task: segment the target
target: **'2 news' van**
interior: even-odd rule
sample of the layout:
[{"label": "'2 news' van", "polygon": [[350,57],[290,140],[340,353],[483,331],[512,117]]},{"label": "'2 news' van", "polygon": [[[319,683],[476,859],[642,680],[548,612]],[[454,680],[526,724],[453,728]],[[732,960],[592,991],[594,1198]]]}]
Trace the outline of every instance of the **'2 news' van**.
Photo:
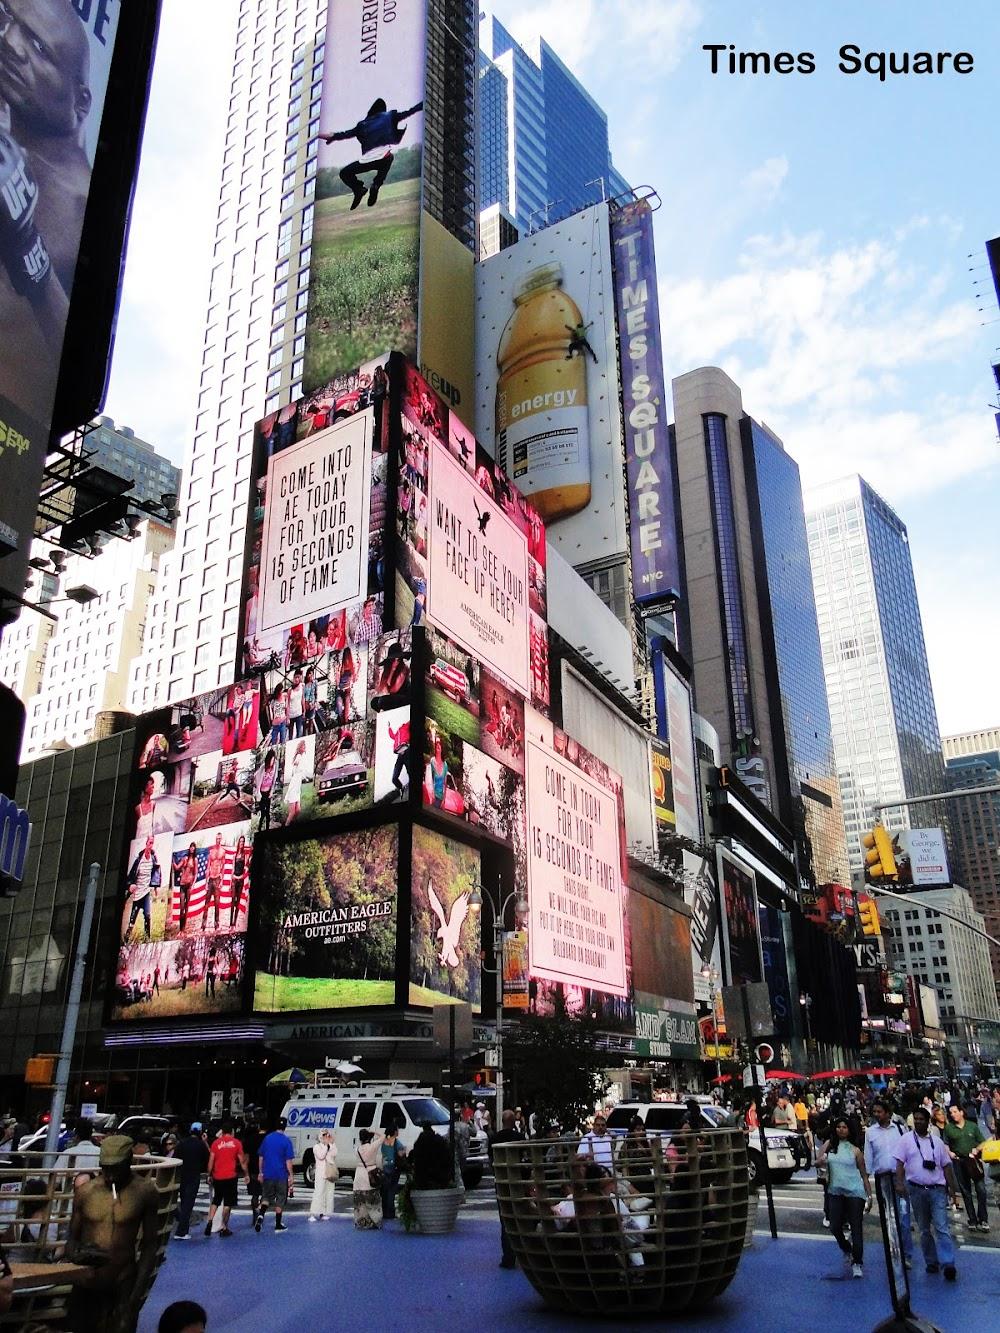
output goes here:
[{"label": "'2 news' van", "polygon": [[[286,1132],[295,1149],[294,1166],[301,1170],[306,1184],[314,1184],[315,1172],[312,1148],[324,1128],[332,1131],[337,1149],[336,1163],[341,1173],[352,1173],[358,1165],[358,1134],[363,1129],[386,1131],[393,1124],[399,1127],[399,1141],[407,1150],[411,1149],[424,1123],[430,1122],[437,1134],[449,1135],[449,1114],[447,1108],[428,1088],[400,1082],[368,1082],[352,1087],[342,1087],[336,1081],[319,1078],[316,1082],[296,1089],[281,1112],[287,1123]],[[488,1145],[485,1135],[474,1135],[462,1177],[467,1187],[474,1188],[481,1178],[488,1159]]]}]

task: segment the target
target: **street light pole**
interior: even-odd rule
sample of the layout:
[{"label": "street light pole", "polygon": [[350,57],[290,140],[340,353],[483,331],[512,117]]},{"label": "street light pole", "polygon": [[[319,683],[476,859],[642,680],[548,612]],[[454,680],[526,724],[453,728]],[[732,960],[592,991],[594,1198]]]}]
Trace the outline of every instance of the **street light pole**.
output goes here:
[{"label": "street light pole", "polygon": [[719,1054],[718,1030],[716,1000],[717,992],[716,985],[719,975],[717,969],[706,964],[701,970],[701,974],[709,983],[714,1043],[714,1055],[716,1071],[716,1080],[721,1083],[721,1064]]},{"label": "street light pole", "polygon": [[471,893],[469,899],[469,910],[477,915],[481,912],[484,898],[490,903],[493,915],[494,968],[490,969],[484,966],[484,970],[494,972],[496,981],[496,1128],[500,1128],[503,1109],[503,951],[504,920],[509,904],[514,902],[515,928],[519,919],[523,919],[528,909],[527,900],[515,888],[500,902],[484,886],[478,885]]},{"label": "street light pole", "polygon": [[810,1014],[811,1006],[813,1001],[811,995],[807,992],[802,992],[799,997],[799,1002],[802,1007],[804,1015],[807,1035],[806,1056],[807,1074],[811,1061],[811,1021]]}]

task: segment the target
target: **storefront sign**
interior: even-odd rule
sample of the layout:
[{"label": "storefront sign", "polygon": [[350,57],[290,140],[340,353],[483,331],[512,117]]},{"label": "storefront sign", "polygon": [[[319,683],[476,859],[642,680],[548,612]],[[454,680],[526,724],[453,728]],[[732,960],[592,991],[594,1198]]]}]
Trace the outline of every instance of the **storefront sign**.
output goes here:
[{"label": "storefront sign", "polygon": [[677,1001],[663,1000],[637,991],[635,1009],[636,1021],[634,1053],[654,1059],[699,1059],[700,1051],[697,1016],[694,1006]]}]

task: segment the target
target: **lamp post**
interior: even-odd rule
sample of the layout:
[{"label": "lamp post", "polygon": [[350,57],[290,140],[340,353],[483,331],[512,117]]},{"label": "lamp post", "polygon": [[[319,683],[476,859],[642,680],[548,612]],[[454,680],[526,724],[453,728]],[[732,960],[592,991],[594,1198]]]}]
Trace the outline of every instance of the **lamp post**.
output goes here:
[{"label": "lamp post", "polygon": [[700,969],[701,975],[709,984],[714,1041],[714,1057],[716,1069],[716,1081],[721,1083],[721,1064],[719,1056],[719,1049],[716,998],[717,994],[716,984],[719,978],[718,970],[713,966],[707,964]]},{"label": "lamp post", "polygon": [[811,995],[807,992],[802,992],[799,997],[799,1002],[802,1007],[805,1021],[807,1039],[806,1050],[806,1054],[807,1074],[809,1071],[809,1066],[811,1058],[811,1041],[812,1043],[810,1011],[813,1001]]},{"label": "lamp post", "polygon": [[494,971],[496,982],[496,1050],[497,1054],[496,1075],[496,1128],[499,1129],[503,1112],[503,1072],[502,1051],[503,1029],[503,949],[504,919],[509,905],[513,902],[515,924],[527,914],[528,904],[522,893],[514,889],[500,902],[484,886],[480,885],[473,890],[469,899],[469,910],[477,915],[481,913],[484,897],[489,902],[493,915],[493,940],[494,968],[483,967],[485,971]]}]

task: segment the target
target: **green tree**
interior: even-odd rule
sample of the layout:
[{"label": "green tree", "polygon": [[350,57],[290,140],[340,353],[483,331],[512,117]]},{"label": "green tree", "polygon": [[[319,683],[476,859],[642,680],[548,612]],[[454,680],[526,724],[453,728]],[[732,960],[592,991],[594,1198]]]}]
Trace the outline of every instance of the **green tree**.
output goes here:
[{"label": "green tree", "polygon": [[503,1055],[506,1074],[516,1080],[518,1100],[534,1109],[542,1124],[555,1119],[564,1129],[572,1129],[593,1112],[594,1104],[607,1088],[603,1073],[607,1057],[598,1047],[599,1025],[590,1015],[571,1016],[566,1010],[561,990],[556,990],[555,1013],[550,1016],[526,1015],[504,1038]]}]

